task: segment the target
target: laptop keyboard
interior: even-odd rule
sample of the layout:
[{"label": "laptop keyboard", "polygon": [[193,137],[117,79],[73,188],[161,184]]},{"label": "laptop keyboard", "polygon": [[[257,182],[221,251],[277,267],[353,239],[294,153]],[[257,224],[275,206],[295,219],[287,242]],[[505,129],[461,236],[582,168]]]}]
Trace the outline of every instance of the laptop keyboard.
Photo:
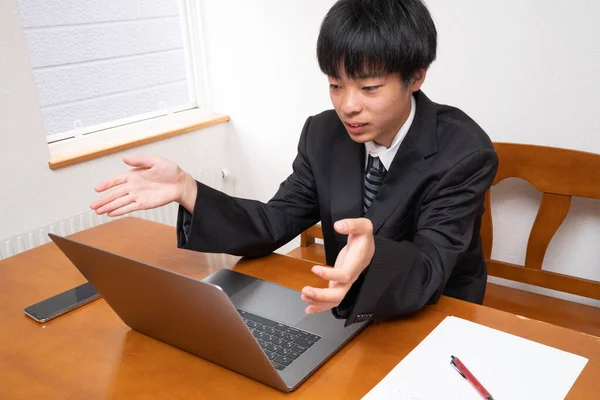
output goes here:
[{"label": "laptop keyboard", "polygon": [[244,321],[271,362],[277,370],[283,370],[288,366],[310,347],[322,337],[292,327],[248,312],[237,308]]}]

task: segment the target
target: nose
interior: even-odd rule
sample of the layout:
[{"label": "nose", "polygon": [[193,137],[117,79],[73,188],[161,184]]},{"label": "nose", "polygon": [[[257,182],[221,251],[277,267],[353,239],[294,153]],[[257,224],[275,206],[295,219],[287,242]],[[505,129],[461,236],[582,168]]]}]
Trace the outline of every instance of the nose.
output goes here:
[{"label": "nose", "polygon": [[359,93],[353,90],[347,90],[342,100],[341,109],[344,114],[349,115],[360,113],[362,109],[362,102],[361,104]]}]

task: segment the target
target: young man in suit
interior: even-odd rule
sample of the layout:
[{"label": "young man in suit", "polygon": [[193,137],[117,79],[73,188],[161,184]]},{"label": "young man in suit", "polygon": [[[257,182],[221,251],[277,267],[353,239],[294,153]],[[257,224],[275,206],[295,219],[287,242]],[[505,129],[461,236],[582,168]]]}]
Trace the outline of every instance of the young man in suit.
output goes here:
[{"label": "young man in suit", "polygon": [[175,201],[180,204],[177,228],[178,247],[207,252],[220,252],[248,256],[266,255],[286,243],[317,222],[321,220],[328,266],[314,266],[313,272],[330,282],[328,288],[305,287],[301,294],[309,313],[331,310],[337,318],[346,318],[346,324],[372,319],[389,318],[412,312],[437,301],[441,294],[477,303],[482,303],[487,277],[479,232],[485,194],[493,181],[497,168],[497,157],[489,138],[477,124],[459,109],[433,103],[420,91],[429,66],[436,57],[437,33],[429,12],[420,0],[340,0],[329,11],[322,24],[317,45],[319,66],[329,78],[331,99],[335,109],[308,118],[302,131],[292,173],[281,185],[274,197],[267,203],[232,197],[197,182],[174,163],[158,157],[124,158],[125,163],[136,168],[96,186],[98,192],[116,188],[90,205],[100,214],[116,216],[136,210],[153,208]]}]

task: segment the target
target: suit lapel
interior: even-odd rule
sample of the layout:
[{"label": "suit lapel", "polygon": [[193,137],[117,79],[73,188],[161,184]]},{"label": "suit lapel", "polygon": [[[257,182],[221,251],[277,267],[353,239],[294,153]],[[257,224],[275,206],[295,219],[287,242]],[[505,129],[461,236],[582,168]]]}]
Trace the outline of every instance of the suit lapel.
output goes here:
[{"label": "suit lapel", "polygon": [[415,187],[426,174],[427,165],[422,161],[437,152],[437,136],[436,132],[437,124],[436,106],[421,91],[414,93],[417,106],[416,114],[410,129],[400,146],[393,160],[389,170],[375,199],[365,216],[373,222],[374,233],[376,233],[398,207],[407,207],[414,200],[411,195],[415,193]]},{"label": "suit lapel", "polygon": [[418,153],[410,143],[403,142],[398,151],[374,201],[365,216],[372,221],[374,233],[377,233],[384,223],[398,207],[407,207],[411,200],[409,195],[412,191],[411,188],[413,181],[418,175],[418,168],[422,159]]},{"label": "suit lapel", "polygon": [[339,123],[340,133],[334,136],[338,138],[331,155],[331,174],[330,178],[331,186],[331,214],[333,223],[339,220],[347,218],[358,218],[362,216],[363,198],[363,175],[365,160],[365,151],[364,144],[360,144],[351,140],[343,125]]}]

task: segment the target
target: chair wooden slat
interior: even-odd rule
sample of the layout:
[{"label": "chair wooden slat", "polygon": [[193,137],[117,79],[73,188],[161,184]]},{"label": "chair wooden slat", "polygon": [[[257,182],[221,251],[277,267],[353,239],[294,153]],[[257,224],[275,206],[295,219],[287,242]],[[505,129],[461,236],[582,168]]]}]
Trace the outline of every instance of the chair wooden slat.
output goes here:
[{"label": "chair wooden slat", "polygon": [[499,158],[500,166],[493,184],[498,183],[504,179],[512,177],[520,178],[529,181],[539,192],[576,196],[590,198],[600,198],[600,188],[598,171],[600,171],[600,156],[593,153],[558,148],[520,144],[495,142],[494,146]]},{"label": "chair wooden slat", "polygon": [[481,233],[482,241],[482,246],[483,252],[485,259],[490,259],[492,251],[493,231],[493,223],[491,213],[491,198],[489,189],[486,193],[484,207],[485,207],[485,211],[482,217]]},{"label": "chair wooden slat", "polygon": [[571,204],[571,196],[544,193],[541,204],[531,231],[527,247],[525,267],[538,270],[541,270],[546,251],[550,242],[567,215]]},{"label": "chair wooden slat", "polygon": [[307,247],[314,244],[315,243],[315,239],[314,236],[309,235],[309,231],[307,230],[303,232],[302,233],[300,239],[300,246],[303,247]]},{"label": "chair wooden slat", "polygon": [[313,226],[308,229],[308,235],[314,238],[323,239],[322,227],[320,225],[317,225]]},{"label": "chair wooden slat", "polygon": [[489,275],[503,278],[528,284],[595,299],[600,301],[600,284],[599,282],[552,272],[527,268],[511,264],[493,260],[487,260],[488,271]]}]

